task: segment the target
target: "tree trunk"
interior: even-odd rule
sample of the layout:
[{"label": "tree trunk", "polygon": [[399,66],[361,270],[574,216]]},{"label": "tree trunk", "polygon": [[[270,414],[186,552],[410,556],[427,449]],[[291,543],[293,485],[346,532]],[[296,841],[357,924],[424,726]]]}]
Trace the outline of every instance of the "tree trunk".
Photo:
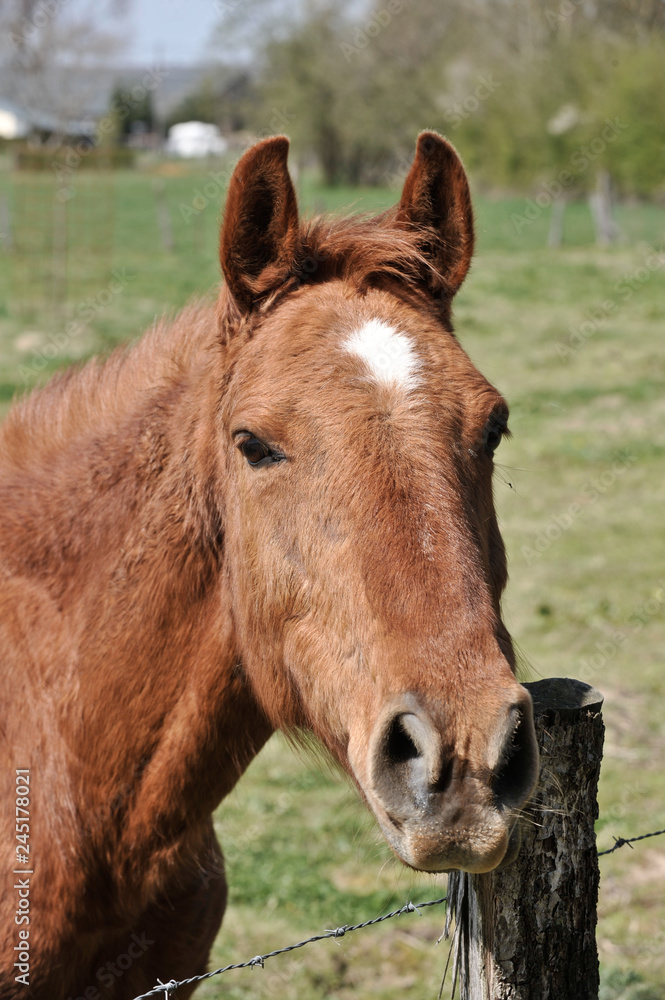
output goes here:
[{"label": "tree trunk", "polygon": [[552,205],[550,221],[550,226],[548,238],[548,246],[557,248],[561,246],[563,241],[564,217],[566,205],[566,197],[561,193],[558,198],[555,198]]},{"label": "tree trunk", "polygon": [[602,695],[581,681],[560,678],[525,685],[532,695],[541,760],[540,781],[522,822],[522,845],[517,860],[502,870],[480,875],[455,872],[449,875],[447,933],[452,916],[456,923],[453,945],[453,992],[459,974],[461,1000],[596,1000],[600,983],[595,935],[599,875],[594,825],[598,813],[596,796],[604,733],[601,713]]},{"label": "tree trunk", "polygon": [[611,179],[609,173],[605,170],[599,170],[596,179],[596,190],[589,195],[589,201],[596,231],[596,242],[600,245],[608,245],[615,241],[618,235],[618,230],[612,215],[611,186]]}]

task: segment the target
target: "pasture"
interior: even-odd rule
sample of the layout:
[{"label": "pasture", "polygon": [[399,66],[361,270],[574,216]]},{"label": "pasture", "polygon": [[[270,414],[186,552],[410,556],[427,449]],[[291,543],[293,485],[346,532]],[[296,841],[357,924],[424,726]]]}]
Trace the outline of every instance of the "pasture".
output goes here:
[{"label": "pasture", "polygon": [[[506,621],[521,651],[523,680],[565,673],[589,681],[605,694],[606,745],[600,784],[599,847],[665,826],[665,726],[663,722],[665,619],[662,509],[665,502],[665,363],[662,345],[665,278],[665,210],[635,205],[616,212],[624,241],[609,250],[592,247],[592,224],[585,204],[568,207],[564,247],[547,250],[548,209],[523,227],[510,217],[524,215],[525,198],[476,198],[478,248],[473,268],[454,305],[458,337],[478,366],[507,395],[512,433],[497,455],[496,492],[511,574],[506,601]],[[263,751],[215,818],[226,856],[231,900],[212,960],[219,965],[242,960],[325,929],[373,916],[402,903],[441,895],[442,880],[409,873],[393,860],[356,794],[322,762],[294,752],[277,736]],[[175,249],[163,249],[152,173],[118,173],[113,179],[113,233],[111,257],[103,270],[76,270],[74,246],[66,314],[56,316],[38,297],[31,301],[29,264],[12,257],[6,238],[0,247],[0,404],[64,365],[139,335],[160,313],[177,309],[193,295],[206,295],[218,280],[217,237],[224,185],[208,176],[165,166],[161,175]],[[445,918],[442,907],[272,961],[263,972],[243,970],[202,985],[198,997],[381,997],[436,994],[445,962],[444,945],[434,948]],[[665,993],[665,836],[625,848],[602,860],[598,937],[605,999],[654,1000]],[[397,199],[397,191],[326,190],[306,176],[299,187],[303,209],[381,209]],[[66,322],[85,315],[85,324],[74,334],[65,334]],[[9,191],[10,176],[1,174],[0,193]]]}]

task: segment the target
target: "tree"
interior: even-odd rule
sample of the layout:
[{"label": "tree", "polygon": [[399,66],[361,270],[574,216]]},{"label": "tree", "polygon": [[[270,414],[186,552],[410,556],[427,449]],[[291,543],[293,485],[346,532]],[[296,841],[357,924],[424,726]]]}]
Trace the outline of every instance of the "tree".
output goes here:
[{"label": "tree", "polygon": [[243,67],[253,82],[255,98],[248,106],[247,121],[258,134],[287,129],[301,158],[316,155],[327,182],[380,182],[404,169],[417,131],[428,126],[446,133],[459,146],[475,178],[489,186],[539,191],[561,189],[561,198],[591,196],[602,209],[611,184],[618,193],[651,196],[663,191],[662,161],[665,142],[665,5],[659,0],[598,0],[593,5],[575,0],[427,0],[382,0],[381,6],[355,0],[312,0],[286,4],[284,0],[229,0],[216,40],[217,53]]},{"label": "tree", "polygon": [[5,96],[29,110],[49,117],[54,123],[55,131],[66,132],[68,122],[80,118],[86,111],[90,95],[84,84],[83,69],[93,69],[111,58],[119,46],[118,18],[126,11],[126,0],[89,1],[71,8],[65,3],[47,3],[42,0],[4,0],[0,12],[0,66],[4,71]]},{"label": "tree", "polygon": [[116,117],[117,123],[116,135],[126,137],[138,130],[149,132],[153,131],[155,123],[155,117],[153,108],[152,91],[146,91],[144,96],[138,100],[132,93],[131,89],[119,85],[114,88],[111,99],[111,107]]},{"label": "tree", "polygon": [[167,128],[179,122],[195,120],[218,125],[222,131],[227,132],[242,130],[248,127],[252,106],[256,101],[254,82],[248,72],[242,68],[227,71],[221,68],[217,73],[211,73],[171,111],[167,120]]},{"label": "tree", "polygon": [[[518,3],[502,6],[509,19],[503,28],[490,16],[489,21],[498,39],[494,46],[483,51],[491,56],[484,63],[497,85],[490,99],[475,103],[473,112],[457,119],[460,146],[469,152],[469,166],[486,184],[530,189],[534,197],[554,205],[554,220],[559,219],[566,198],[588,196],[592,206],[599,242],[607,242],[615,231],[611,218],[610,194],[652,196],[665,193],[663,170],[665,141],[665,5],[644,4],[636,15],[625,3],[584,5],[565,0],[550,4],[543,0],[523,11]],[[470,67],[456,93],[472,92],[473,71]]]},{"label": "tree", "polygon": [[[259,35],[254,61],[259,99],[250,122],[261,135],[270,129],[270,122],[281,117],[288,126],[297,154],[315,154],[328,184],[375,182],[383,179],[414,144],[414,122],[431,123],[436,116],[435,89],[430,78],[439,74],[433,55],[451,17],[442,15],[436,0],[421,0],[418,22],[406,15],[406,4],[394,2],[375,14],[370,7],[357,20],[358,4],[347,3],[319,3],[287,21],[281,23],[277,38]],[[276,5],[268,3],[273,13]]]}]

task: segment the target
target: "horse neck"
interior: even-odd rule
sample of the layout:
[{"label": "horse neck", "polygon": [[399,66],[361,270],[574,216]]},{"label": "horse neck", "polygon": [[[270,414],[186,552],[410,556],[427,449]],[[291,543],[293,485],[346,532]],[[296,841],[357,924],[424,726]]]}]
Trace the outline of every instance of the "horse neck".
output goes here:
[{"label": "horse neck", "polygon": [[[230,597],[226,581],[214,429],[216,384],[210,350],[204,346],[176,376],[150,392],[128,394],[121,421],[93,414],[85,433],[58,452],[46,475],[36,473],[24,494],[36,532],[19,547],[37,562],[44,603],[58,608],[61,628],[58,644],[63,653],[44,679],[50,694],[45,711],[58,710],[75,789],[72,796],[87,817],[108,817],[108,802],[119,802],[113,818],[119,840],[132,845],[133,853],[159,838],[162,844],[181,840],[188,829],[203,821],[232,786],[271,732],[244,678],[235,647]],[[93,835],[108,837],[109,824],[92,822]]]}]

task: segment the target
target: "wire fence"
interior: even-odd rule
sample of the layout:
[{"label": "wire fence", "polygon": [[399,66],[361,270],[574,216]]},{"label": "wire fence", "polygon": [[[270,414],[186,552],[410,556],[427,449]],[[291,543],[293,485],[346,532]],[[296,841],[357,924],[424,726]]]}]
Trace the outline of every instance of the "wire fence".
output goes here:
[{"label": "wire fence", "polygon": [[[325,931],[293,944],[258,955],[246,961],[225,966],[209,972],[178,981],[173,980],[163,983],[159,981],[153,989],[134,998],[134,1000],[146,1000],[160,996],[168,999],[178,988],[198,983],[230,971],[243,968],[263,968],[266,960],[301,948],[312,943],[332,938],[341,938],[348,934],[386,921],[408,913],[419,913],[423,909],[445,903],[448,897],[444,896],[433,900],[417,903],[408,902],[400,908],[383,915],[352,925],[345,925]],[[631,838],[615,838],[614,847],[598,852],[598,857],[612,853],[624,846],[640,841],[653,837],[665,834],[665,828]]]},{"label": "wire fence", "polygon": [[665,834],[665,829],[663,829],[631,838],[615,838],[615,843],[613,847],[597,853],[599,857],[613,852],[626,845],[631,846],[632,850],[632,843],[643,840],[648,838]]},{"label": "wire fence", "polygon": [[299,949],[311,943],[330,938],[341,938],[347,934],[385,921],[407,913],[419,912],[423,908],[439,905],[445,902],[446,896],[437,899],[415,904],[408,902],[401,908],[354,925],[343,925],[335,929],[329,930],[296,943],[255,957],[245,962],[228,965],[219,969],[178,982],[161,983],[150,991],[139,996],[134,1000],[144,1000],[151,997],[162,995],[167,997],[178,988],[185,985],[190,985],[235,969],[264,967],[264,963],[267,959]]}]

